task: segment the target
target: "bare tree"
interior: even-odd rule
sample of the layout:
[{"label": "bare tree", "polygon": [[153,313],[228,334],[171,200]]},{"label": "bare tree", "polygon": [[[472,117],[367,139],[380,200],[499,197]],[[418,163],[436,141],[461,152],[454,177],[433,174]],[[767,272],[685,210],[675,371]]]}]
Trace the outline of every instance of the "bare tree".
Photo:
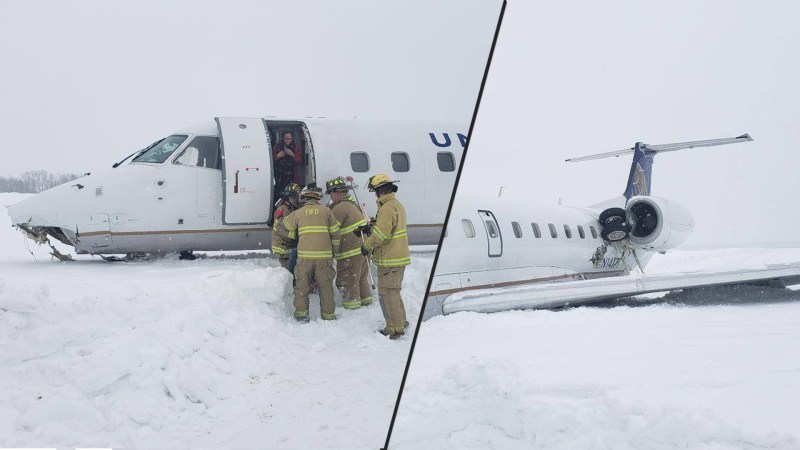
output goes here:
[{"label": "bare tree", "polygon": [[43,170],[34,170],[32,171],[27,171],[16,177],[12,176],[6,177],[0,176],[0,192],[37,193],[79,178],[82,175],[74,174],[52,174]]}]

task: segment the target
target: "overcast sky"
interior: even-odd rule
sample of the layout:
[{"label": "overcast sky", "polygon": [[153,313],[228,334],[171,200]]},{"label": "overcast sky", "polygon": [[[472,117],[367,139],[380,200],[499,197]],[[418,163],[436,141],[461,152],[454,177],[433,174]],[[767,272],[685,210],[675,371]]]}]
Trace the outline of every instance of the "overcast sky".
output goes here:
[{"label": "overcast sky", "polygon": [[655,160],[652,185],[654,195],[666,196],[687,206],[697,220],[696,232],[688,244],[779,241],[800,241],[800,175],[800,46],[800,3],[787,1],[577,2],[546,3],[511,0],[508,5],[460,185],[459,196],[475,198],[481,194],[497,195],[499,185],[510,187],[506,192],[530,202],[555,204],[561,196],[566,204],[586,206],[622,194],[630,167],[630,157],[566,164],[565,158],[628,148],[638,141],[654,144],[752,134],[756,142],[658,155]]},{"label": "overcast sky", "polygon": [[40,168],[56,172],[81,172],[101,169],[187,124],[220,116],[319,116],[345,118],[470,121],[501,5],[497,0],[311,1],[143,1],[129,2],[85,1],[75,2],[0,0],[0,62],[0,127],[3,137],[1,175],[14,175],[26,170]]}]

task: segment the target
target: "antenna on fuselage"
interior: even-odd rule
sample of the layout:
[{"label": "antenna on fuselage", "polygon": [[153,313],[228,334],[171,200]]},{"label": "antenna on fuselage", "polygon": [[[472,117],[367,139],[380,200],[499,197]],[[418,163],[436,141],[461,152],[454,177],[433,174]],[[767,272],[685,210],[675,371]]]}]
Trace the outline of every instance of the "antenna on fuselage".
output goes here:
[{"label": "antenna on fuselage", "polygon": [[505,186],[501,186],[498,194],[498,198],[501,198],[503,193],[503,191],[506,187]]}]

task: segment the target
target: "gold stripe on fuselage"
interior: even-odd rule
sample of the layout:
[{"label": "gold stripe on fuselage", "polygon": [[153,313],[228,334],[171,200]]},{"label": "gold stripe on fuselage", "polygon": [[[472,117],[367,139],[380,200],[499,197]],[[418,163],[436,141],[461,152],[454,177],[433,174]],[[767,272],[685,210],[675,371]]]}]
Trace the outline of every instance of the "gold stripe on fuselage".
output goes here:
[{"label": "gold stripe on fuselage", "polygon": [[488,289],[515,286],[565,280],[575,280],[612,277],[624,275],[625,271],[615,271],[613,272],[591,272],[567,274],[556,276],[510,281],[464,287],[460,288],[445,289],[437,291],[430,291],[429,296],[449,295],[454,293],[475,290]]},{"label": "gold stripe on fuselage", "polygon": [[[154,235],[177,234],[191,234],[214,233],[228,233],[252,231],[256,231],[260,232],[273,230],[268,227],[260,227],[258,228],[236,228],[218,229],[196,230],[176,230],[154,231],[110,232],[100,231],[83,233],[79,233],[78,237],[86,237],[107,235],[116,236],[135,236]],[[443,224],[410,224],[406,226],[419,228],[430,227],[441,227]]]}]

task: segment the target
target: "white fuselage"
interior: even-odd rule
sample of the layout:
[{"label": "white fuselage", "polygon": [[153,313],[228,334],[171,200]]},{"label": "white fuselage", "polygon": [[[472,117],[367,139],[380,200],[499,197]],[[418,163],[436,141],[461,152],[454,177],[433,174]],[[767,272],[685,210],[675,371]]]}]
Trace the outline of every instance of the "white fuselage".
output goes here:
[{"label": "white fuselage", "polygon": [[[607,245],[604,254],[592,261],[595,252],[605,244],[600,236],[599,211],[566,206],[536,206],[500,199],[478,204],[483,206],[459,204],[454,205],[440,252],[426,307],[426,316],[441,313],[441,304],[451,295],[463,292],[557,281],[617,276],[625,274],[637,264],[629,251],[623,256],[622,246]],[[650,259],[651,252],[637,251],[639,261],[643,266]],[[498,233],[493,232],[493,225],[498,229]]]},{"label": "white fuselage", "polygon": [[[172,135],[188,136],[163,163],[129,161],[117,168],[95,173],[31,197],[9,208],[13,224],[38,234],[45,233],[74,246],[77,252],[95,254],[263,249],[270,247],[270,230],[265,221],[271,216],[273,175],[267,163],[254,170],[243,160],[242,167],[233,167],[234,151],[247,152],[233,147],[240,144],[231,131],[220,132],[223,123],[247,122],[252,127],[262,122],[267,129],[293,127],[304,135],[304,182],[324,186],[325,182],[338,176],[352,176],[358,188],[355,192],[370,216],[376,213],[375,197],[365,189],[369,176],[383,172],[400,182],[398,196],[408,211],[409,241],[418,244],[437,244],[463,150],[465,124],[346,121],[315,119],[296,120],[251,118],[227,120],[179,131]],[[197,137],[221,138],[221,167],[208,168],[201,164],[181,164],[179,158]],[[268,189],[248,197],[245,175]],[[267,137],[257,150],[261,156],[270,151],[275,139]],[[256,221],[232,219],[234,213],[239,217],[258,217]],[[234,194],[234,168],[237,174]]]}]

